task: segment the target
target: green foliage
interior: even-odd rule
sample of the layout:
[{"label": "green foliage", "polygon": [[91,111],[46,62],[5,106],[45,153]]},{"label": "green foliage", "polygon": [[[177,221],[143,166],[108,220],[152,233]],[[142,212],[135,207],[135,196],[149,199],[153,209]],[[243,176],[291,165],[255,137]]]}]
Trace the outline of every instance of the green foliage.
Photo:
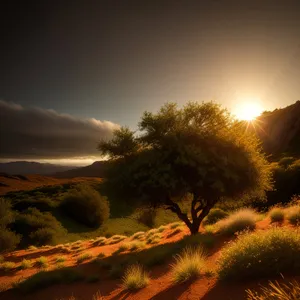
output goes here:
[{"label": "green foliage", "polygon": [[49,228],[39,228],[39,229],[31,233],[29,236],[33,244],[38,245],[38,246],[45,245],[56,244],[57,242],[57,234],[53,229]]},{"label": "green foliage", "polygon": [[12,207],[10,202],[2,198],[0,198],[0,229],[5,227],[13,222],[14,222],[15,216],[12,210]]},{"label": "green foliage", "polygon": [[101,196],[97,191],[90,187],[86,185],[77,185],[74,189],[70,191],[65,195],[61,204],[61,207],[64,212],[69,215],[77,221],[91,227],[98,227],[104,223],[108,219],[109,215],[109,205],[106,197]]},{"label": "green foliage", "polygon": [[38,267],[43,268],[47,268],[48,266],[48,261],[46,257],[42,256],[38,258],[36,262]]},{"label": "green foliage", "polygon": [[150,228],[154,226],[155,221],[156,213],[155,209],[149,208],[142,208],[139,212],[137,219],[138,222],[143,224],[146,226],[150,227]]},{"label": "green foliage", "polygon": [[112,140],[108,141],[102,140],[99,144],[98,148],[100,152],[104,155],[108,155],[116,157],[123,157],[132,153],[136,152],[138,149],[138,144],[134,136],[134,132],[133,132],[127,127],[121,127],[120,129],[116,129],[114,132],[114,136]]},{"label": "green foliage", "polygon": [[125,274],[123,278],[123,285],[126,289],[131,290],[137,290],[142,288],[148,285],[149,281],[149,279],[148,275],[143,269],[140,265],[131,265],[125,272]]},{"label": "green foliage", "polygon": [[300,235],[298,231],[279,228],[275,228],[265,231],[260,231],[249,234],[240,235],[236,241],[230,244],[222,250],[221,257],[219,261],[219,275],[221,279],[229,279],[240,280],[252,278],[260,278],[282,274],[286,272],[291,273],[299,273],[300,261]]},{"label": "green foliage", "polygon": [[34,244],[39,246],[49,244],[53,244],[57,243],[62,236],[66,233],[65,229],[62,226],[50,212],[41,212],[35,208],[30,208],[19,214],[18,214],[15,222],[12,227],[14,231],[23,235],[23,239],[22,241],[23,245],[30,245]]},{"label": "green foliage", "polygon": [[32,261],[24,259],[23,259],[20,266],[21,269],[26,269],[31,268],[33,264]]},{"label": "green foliage", "polygon": [[265,205],[269,207],[278,204],[285,204],[289,202],[293,195],[300,194],[300,187],[299,183],[300,179],[300,159],[289,157],[284,157],[279,162],[273,163],[271,168],[274,178],[274,190],[267,192],[267,197],[268,201]]},{"label": "green foliage", "polygon": [[[180,109],[174,104],[165,104],[156,115],[146,111],[139,122],[140,136],[135,136],[133,132],[123,128],[116,132],[111,142],[100,143],[99,148],[102,153],[109,154],[111,158],[111,165],[107,174],[108,179],[126,198],[130,205],[135,204],[140,205],[137,200],[154,207],[162,206],[177,214],[189,227],[192,233],[196,233],[203,219],[216,202],[225,197],[236,197],[243,193],[254,190],[263,190],[271,188],[270,177],[270,168],[262,152],[258,141],[254,134],[247,132],[242,124],[233,120],[229,113],[218,105],[211,103],[190,103]],[[192,223],[178,205],[181,200],[190,202],[190,211],[192,211]],[[124,147],[124,144],[132,146]]]},{"label": "green foliage", "polygon": [[56,259],[56,263],[61,263],[65,262],[66,258],[63,256],[58,256]]},{"label": "green foliage", "polygon": [[204,220],[203,219],[203,224],[205,225],[209,225],[214,224],[220,220],[223,219],[228,216],[228,213],[221,209],[217,208],[214,208],[210,210],[210,211]]},{"label": "green foliage", "polygon": [[242,209],[230,215],[226,218],[221,220],[216,224],[218,228],[218,231],[223,234],[230,235],[246,230],[254,230],[259,216],[258,215],[254,210],[250,209]]},{"label": "green foliage", "polygon": [[283,283],[279,283],[276,281],[274,282],[269,282],[269,283],[268,287],[262,287],[260,292],[253,291],[251,290],[247,290],[247,300],[296,300],[300,299],[300,286],[298,282],[297,281],[291,282],[287,284]]},{"label": "green foliage", "polygon": [[85,253],[81,255],[77,258],[77,263],[80,263],[84,261],[88,260],[92,258],[92,255],[89,253]]},{"label": "green foliage", "polygon": [[19,244],[21,239],[20,236],[9,230],[4,228],[0,228],[0,252],[11,251],[15,249],[18,245]]},{"label": "green foliage", "polygon": [[186,248],[182,253],[176,257],[176,262],[172,266],[172,272],[173,282],[178,283],[183,282],[196,277],[200,276],[203,271],[205,264],[205,256],[202,248]]},{"label": "green foliage", "polygon": [[16,268],[16,264],[14,262],[6,261],[8,262],[4,262],[0,264],[0,269],[1,269],[7,272],[12,270]]}]

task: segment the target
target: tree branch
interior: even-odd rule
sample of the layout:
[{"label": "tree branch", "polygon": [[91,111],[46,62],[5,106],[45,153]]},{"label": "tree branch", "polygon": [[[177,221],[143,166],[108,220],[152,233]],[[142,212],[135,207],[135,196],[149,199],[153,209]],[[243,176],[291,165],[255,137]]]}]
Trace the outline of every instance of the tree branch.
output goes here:
[{"label": "tree branch", "polygon": [[178,204],[172,201],[168,195],[166,198],[166,204],[169,205],[165,208],[169,210],[170,210],[175,213],[176,213],[179,218],[190,228],[191,228],[192,224],[188,218],[187,214],[183,213],[180,208]]}]

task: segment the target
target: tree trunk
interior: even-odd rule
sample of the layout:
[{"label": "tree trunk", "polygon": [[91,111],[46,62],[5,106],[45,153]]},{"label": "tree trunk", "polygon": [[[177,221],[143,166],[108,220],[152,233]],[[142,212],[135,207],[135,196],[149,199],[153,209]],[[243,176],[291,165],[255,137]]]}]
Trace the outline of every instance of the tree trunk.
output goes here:
[{"label": "tree trunk", "polygon": [[194,222],[190,225],[192,226],[189,228],[192,236],[193,235],[194,235],[198,233],[199,231],[200,223],[196,222]]}]

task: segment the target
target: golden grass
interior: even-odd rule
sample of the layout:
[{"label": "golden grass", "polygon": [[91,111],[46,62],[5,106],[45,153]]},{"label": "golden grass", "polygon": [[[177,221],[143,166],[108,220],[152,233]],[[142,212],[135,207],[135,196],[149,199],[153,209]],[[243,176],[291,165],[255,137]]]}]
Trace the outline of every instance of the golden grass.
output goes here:
[{"label": "golden grass", "polygon": [[148,285],[149,281],[149,277],[148,275],[143,269],[140,265],[131,265],[125,272],[125,274],[123,278],[123,287],[129,290],[137,290],[142,288]]},{"label": "golden grass", "polygon": [[196,277],[200,276],[203,271],[205,267],[205,256],[204,252],[202,248],[193,248],[187,247],[189,248],[185,248],[183,252],[175,258],[176,262],[171,265],[172,271],[172,278],[174,283],[183,282]]}]

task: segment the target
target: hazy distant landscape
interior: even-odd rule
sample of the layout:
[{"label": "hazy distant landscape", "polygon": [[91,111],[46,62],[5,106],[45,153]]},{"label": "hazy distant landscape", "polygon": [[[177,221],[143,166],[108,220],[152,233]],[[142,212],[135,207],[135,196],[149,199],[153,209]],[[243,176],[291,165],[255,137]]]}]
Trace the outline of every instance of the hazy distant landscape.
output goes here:
[{"label": "hazy distant landscape", "polygon": [[179,0],[141,1],[6,1],[1,6],[1,18],[0,143],[0,300],[300,300],[300,2],[296,0],[229,0],[183,1]]},{"label": "hazy distant landscape", "polygon": [[[2,198],[0,204],[1,224],[1,249],[3,253],[1,265],[1,277],[3,299],[21,296],[25,299],[37,299],[45,287],[49,289],[57,283],[66,284],[63,294],[70,295],[75,291],[80,296],[80,292],[72,282],[79,281],[91,287],[88,293],[96,294],[94,287],[105,293],[105,281],[122,282],[130,290],[137,289],[140,299],[148,299],[155,292],[150,287],[157,285],[156,281],[161,280],[167,284],[172,281],[172,287],[167,290],[167,297],[184,296],[187,286],[194,295],[205,295],[203,299],[216,299],[228,289],[221,282],[251,278],[250,284],[235,285],[234,299],[256,299],[257,282],[265,282],[265,278],[275,278],[274,274],[298,274],[297,268],[300,240],[297,228],[300,217],[299,195],[300,165],[298,112],[300,107],[298,102],[289,107],[265,113],[250,125],[257,126],[248,129],[246,135],[259,137],[268,156],[268,167],[274,187],[265,191],[258,189],[238,197],[228,198],[216,203],[204,217],[197,234],[180,219],[182,214],[191,219],[193,212],[190,208],[193,198],[179,201],[179,213],[167,208],[169,203],[153,203],[145,198],[142,202],[137,199],[139,193],[132,193],[131,182],[135,184],[132,176],[140,171],[133,166],[139,161],[138,155],[132,163],[128,155],[125,168],[115,165],[123,156],[116,147],[128,152],[130,131],[120,131],[119,139],[101,144],[104,150],[118,153],[117,159],[94,163],[89,166],[72,168],[23,162],[3,164],[12,174],[2,173],[0,177]],[[163,275],[149,279],[148,268],[155,275],[156,265],[165,266]],[[171,117],[171,111],[162,110],[156,117],[149,115],[144,120]],[[211,104],[202,104],[194,108],[201,116]],[[120,292],[120,288],[116,288],[103,299],[113,299]],[[278,116],[286,121],[281,129],[277,122]],[[143,192],[147,194],[152,183],[147,183]],[[160,183],[161,194],[167,182]],[[212,108],[211,114],[217,113],[219,107]],[[209,281],[215,287],[208,291]],[[200,287],[204,282],[208,282],[207,288]],[[36,171],[36,175],[21,175]],[[167,149],[173,147],[169,139]],[[53,176],[42,176],[45,171]],[[122,137],[128,145],[124,148]],[[194,179],[186,179],[192,185]],[[277,134],[277,139],[272,138],[272,134]],[[280,287],[276,284],[270,290]],[[152,160],[145,160],[147,165]],[[227,246],[228,240],[233,242]],[[135,172],[130,176],[131,169]],[[298,288],[295,282],[293,288]]]}]

